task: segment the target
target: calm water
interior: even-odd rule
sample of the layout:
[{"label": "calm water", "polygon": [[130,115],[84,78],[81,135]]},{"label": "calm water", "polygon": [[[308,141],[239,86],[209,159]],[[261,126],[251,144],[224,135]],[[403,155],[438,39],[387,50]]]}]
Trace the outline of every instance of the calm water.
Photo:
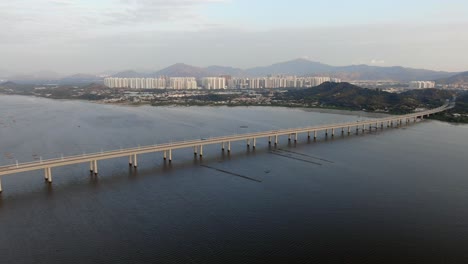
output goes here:
[{"label": "calm water", "polygon": [[[161,153],[140,156],[138,171],[129,169],[126,158],[100,162],[98,178],[90,177],[88,164],[53,169],[53,185],[44,184],[42,171],[5,176],[2,181],[4,191],[0,196],[0,263],[248,263],[257,262],[348,263],[468,263],[468,126],[457,126],[435,121],[426,121],[409,127],[327,139],[321,133],[317,142],[308,142],[305,135],[301,136],[298,144],[289,144],[283,136],[277,149],[269,149],[266,140],[258,140],[256,151],[248,150],[243,143],[234,143],[232,155],[223,155],[218,146],[205,147],[203,161],[195,160],[190,149],[175,151],[173,164],[164,164]],[[271,108],[183,107],[126,107],[13,96],[0,96],[0,165],[48,158],[179,140],[364,119],[359,113],[322,113],[297,109]]]}]

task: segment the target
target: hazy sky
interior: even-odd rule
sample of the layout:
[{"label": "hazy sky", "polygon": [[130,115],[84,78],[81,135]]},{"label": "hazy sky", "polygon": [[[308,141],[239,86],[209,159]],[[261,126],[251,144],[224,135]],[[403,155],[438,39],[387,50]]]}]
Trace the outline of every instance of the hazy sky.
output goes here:
[{"label": "hazy sky", "polygon": [[287,1],[267,0],[17,0],[0,0],[0,72],[27,72],[50,70],[65,73],[95,73],[108,70],[141,69],[155,70],[180,62],[201,66],[216,65],[226,65],[244,68],[269,64],[301,57],[333,65],[366,64],[385,66],[400,65],[412,67],[454,71],[468,71],[468,0],[320,0],[291,0]]}]

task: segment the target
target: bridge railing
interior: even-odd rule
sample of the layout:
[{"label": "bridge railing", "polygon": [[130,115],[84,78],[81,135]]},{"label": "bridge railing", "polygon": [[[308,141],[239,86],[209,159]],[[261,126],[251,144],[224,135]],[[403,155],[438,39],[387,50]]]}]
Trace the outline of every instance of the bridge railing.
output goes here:
[{"label": "bridge railing", "polygon": [[226,141],[234,139],[250,137],[260,137],[270,133],[271,135],[278,134],[282,135],[295,132],[296,131],[315,131],[329,127],[351,127],[370,124],[377,122],[385,122],[397,119],[401,119],[436,113],[448,109],[453,108],[453,106],[447,104],[440,107],[429,110],[398,116],[391,116],[383,118],[363,120],[363,121],[329,124],[298,128],[285,129],[239,134],[209,138],[205,140],[201,139],[185,140],[160,144],[148,145],[122,149],[117,149],[91,153],[87,153],[56,158],[48,159],[42,159],[29,162],[24,162],[1,166],[0,165],[0,170],[5,169],[9,169],[20,166],[39,165],[43,163],[51,163],[59,161],[70,161],[75,159],[92,158],[104,155],[117,154],[123,152],[133,152],[144,151],[159,148],[161,148],[191,144],[203,144],[204,142],[208,143],[211,141],[217,141],[226,139]]}]

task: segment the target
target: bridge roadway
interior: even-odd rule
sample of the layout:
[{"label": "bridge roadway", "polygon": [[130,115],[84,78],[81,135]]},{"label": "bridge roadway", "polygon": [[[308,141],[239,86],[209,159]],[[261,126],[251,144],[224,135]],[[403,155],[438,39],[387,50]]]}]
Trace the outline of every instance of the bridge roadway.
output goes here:
[{"label": "bridge roadway", "polygon": [[2,191],[1,180],[1,176],[36,170],[44,170],[44,179],[50,183],[52,182],[52,176],[51,169],[57,167],[90,162],[90,171],[98,175],[98,161],[116,158],[129,157],[129,164],[136,168],[138,164],[138,155],[159,152],[163,153],[164,160],[168,159],[172,162],[172,150],[188,148],[193,148],[195,155],[203,156],[203,146],[214,144],[221,144],[223,152],[227,146],[227,151],[231,152],[231,142],[246,140],[248,147],[256,148],[256,140],[260,138],[268,138],[269,144],[278,144],[278,137],[287,135],[290,141],[292,136],[296,142],[300,133],[307,133],[309,139],[313,133],[314,140],[317,136],[317,132],[325,131],[327,137],[330,132],[333,137],[336,129],[341,129],[341,134],[345,133],[350,134],[352,130],[356,129],[356,134],[360,131],[365,131],[367,126],[369,130],[402,125],[404,123],[415,122],[419,119],[423,119],[426,116],[447,110],[453,107],[453,104],[445,104],[443,106],[425,111],[402,115],[393,116],[377,119],[371,119],[362,121],[322,125],[309,127],[285,129],[267,131],[233,135],[186,141],[182,141],[162,144],[108,151],[90,154],[86,154],[24,163],[19,163],[0,167],[0,192]]}]

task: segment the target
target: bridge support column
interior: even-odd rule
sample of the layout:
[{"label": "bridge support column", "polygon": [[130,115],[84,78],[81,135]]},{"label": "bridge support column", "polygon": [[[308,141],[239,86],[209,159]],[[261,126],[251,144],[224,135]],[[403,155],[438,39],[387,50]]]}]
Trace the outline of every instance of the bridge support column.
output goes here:
[{"label": "bridge support column", "polygon": [[328,136],[328,129],[325,130],[325,135]]},{"label": "bridge support column", "polygon": [[333,129],[332,127],[332,137],[334,137],[335,131],[334,127]]},{"label": "bridge support column", "polygon": [[163,159],[166,160],[167,160],[167,151],[164,151],[163,155]]},{"label": "bridge support column", "polygon": [[295,133],[294,141],[297,142],[298,140],[298,133]]},{"label": "bridge support column", "polygon": [[269,135],[268,140],[269,145],[271,145],[271,135],[270,137]]},{"label": "bridge support column", "polygon": [[291,141],[291,134],[288,134],[288,141]]},{"label": "bridge support column", "polygon": [[94,167],[92,160],[90,163],[90,172],[92,173],[94,170],[93,166]]},{"label": "bridge support column", "polygon": [[314,139],[318,138],[317,137],[317,131],[314,131]]},{"label": "bridge support column", "polygon": [[169,162],[172,162],[172,149],[170,149],[169,152]]},{"label": "bridge support column", "polygon": [[275,146],[278,144],[278,135],[275,135],[275,144],[274,142]]},{"label": "bridge support column", "polygon": [[222,142],[222,151],[226,150],[225,149],[225,144],[226,143]]},{"label": "bridge support column", "polygon": [[[198,152],[197,146],[194,146],[193,149],[194,155],[196,156]],[[223,149],[224,151],[224,148]]]},{"label": "bridge support column", "polygon": [[310,133],[310,131],[307,132],[308,139],[310,139],[311,138]]},{"label": "bridge support column", "polygon": [[257,148],[256,147],[256,138],[253,138],[253,149]]},{"label": "bridge support column", "polygon": [[48,170],[46,167],[44,170],[44,177],[45,181],[48,181]]},{"label": "bridge support column", "polygon": [[249,149],[250,145],[250,139],[245,140],[247,141],[247,146]]},{"label": "bridge support column", "polygon": [[97,160],[94,160],[94,174],[97,175],[98,175],[98,165]]},{"label": "bridge support column", "polygon": [[231,151],[231,143],[232,142],[228,141],[228,153],[232,152]]},{"label": "bridge support column", "polygon": [[347,132],[349,136],[350,133],[350,127],[348,125]]},{"label": "bridge support column", "polygon": [[359,126],[356,126],[356,134],[360,133],[359,132]]},{"label": "bridge support column", "polygon": [[203,155],[203,145],[200,145],[200,157],[204,156]]},{"label": "bridge support column", "polygon": [[137,169],[138,164],[137,159],[137,154],[134,154],[133,160],[134,158],[134,165],[133,163],[135,169],[136,167]]},{"label": "bridge support column", "polygon": [[51,168],[47,168],[48,182],[51,183],[52,183],[52,179]]},{"label": "bridge support column", "polygon": [[342,127],[341,130],[341,134],[344,134],[344,127]]},{"label": "bridge support column", "polygon": [[[132,162],[132,157],[130,154],[129,159],[129,166],[132,166],[133,160]],[[92,166],[93,166],[93,165],[92,164]]]}]

